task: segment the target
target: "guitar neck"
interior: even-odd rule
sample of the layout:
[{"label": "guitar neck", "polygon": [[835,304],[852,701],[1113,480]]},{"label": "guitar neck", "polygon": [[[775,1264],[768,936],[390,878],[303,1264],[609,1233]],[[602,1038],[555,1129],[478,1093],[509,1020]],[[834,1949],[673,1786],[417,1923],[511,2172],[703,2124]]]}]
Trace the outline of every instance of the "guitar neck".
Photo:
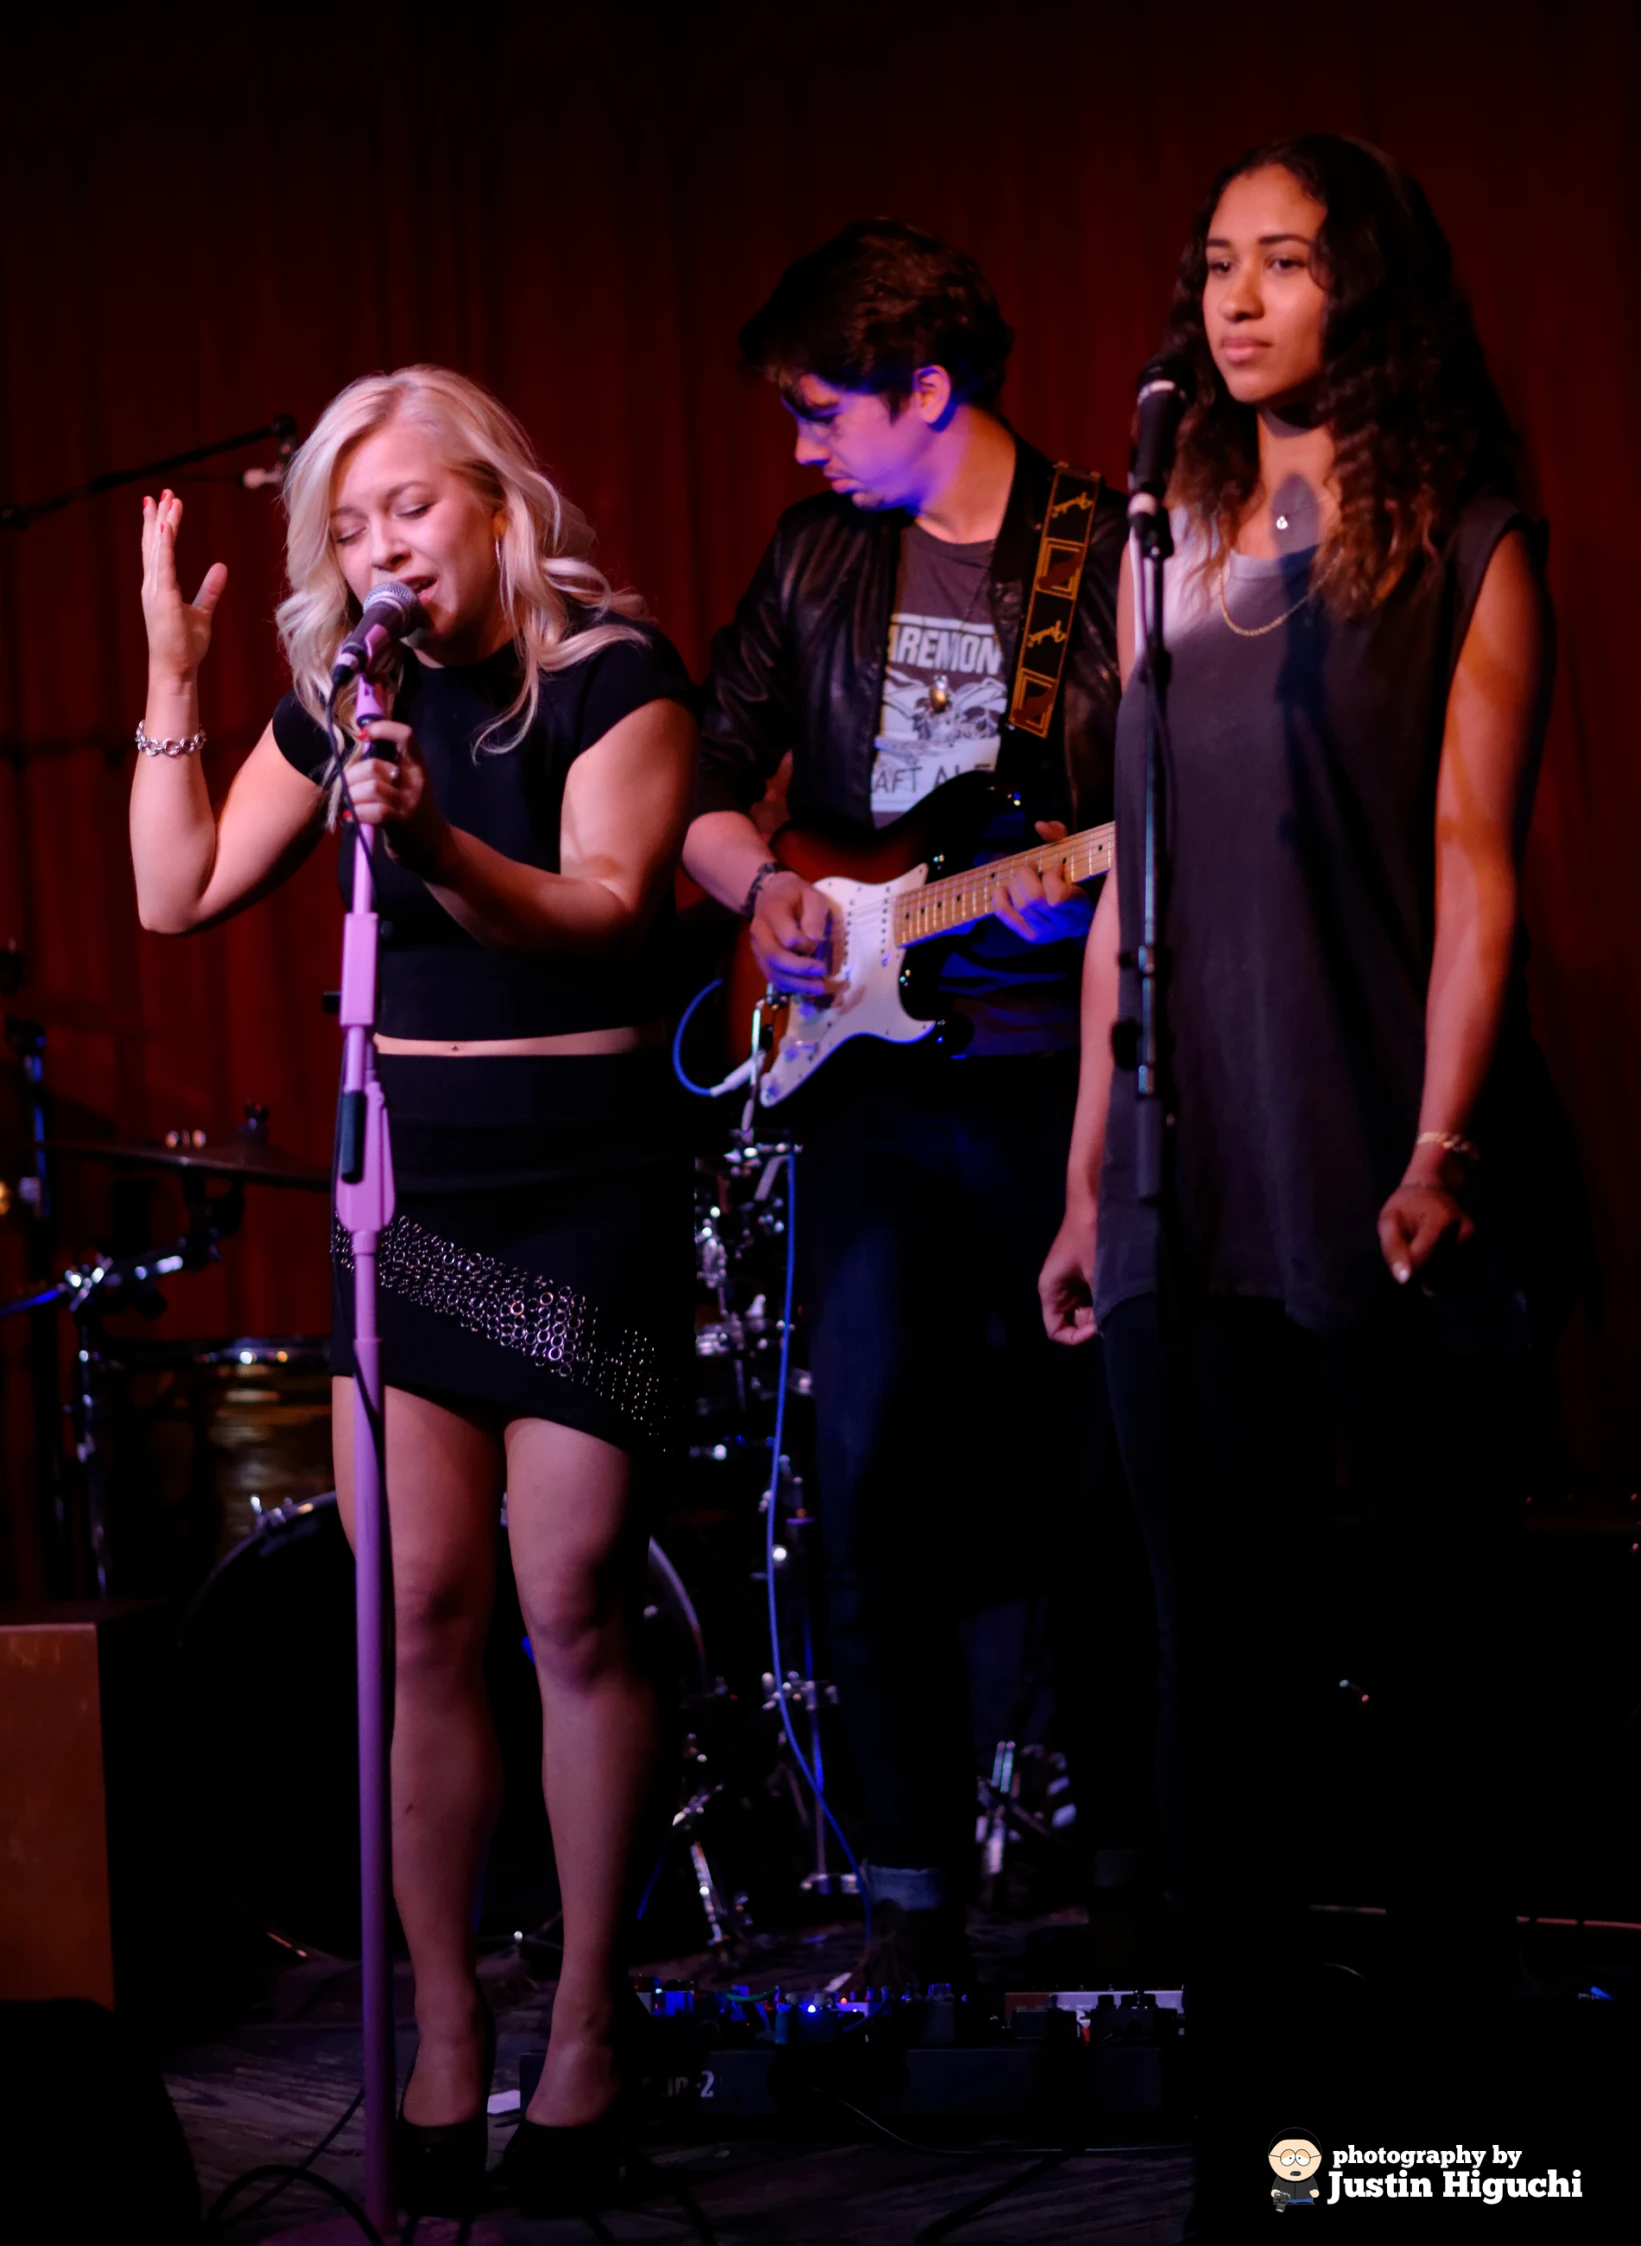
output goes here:
[{"label": "guitar neck", "polygon": [[1069,883],[1078,884],[1110,870],[1114,842],[1115,826],[1108,824],[930,883],[897,896],[894,903],[893,936],[903,949],[937,936],[957,933],[994,913],[999,891],[1015,871],[1029,867],[1040,875],[1051,868],[1059,869]]}]

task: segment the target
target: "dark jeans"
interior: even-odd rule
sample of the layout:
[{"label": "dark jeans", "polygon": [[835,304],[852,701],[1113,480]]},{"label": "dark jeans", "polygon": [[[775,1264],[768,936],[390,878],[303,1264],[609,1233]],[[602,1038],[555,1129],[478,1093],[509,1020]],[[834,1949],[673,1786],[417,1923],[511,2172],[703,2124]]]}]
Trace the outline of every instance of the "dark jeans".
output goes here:
[{"label": "dark jeans", "polygon": [[[1507,1580],[1521,1497],[1523,1367],[1513,1361],[1461,1357],[1423,1344],[1409,1320],[1362,1340],[1319,1337],[1295,1327],[1275,1304],[1214,1300],[1183,1318],[1175,1375],[1166,1388],[1157,1297],[1122,1303],[1103,1324],[1112,1411],[1157,1584],[1162,1663],[1160,1785],[1172,1855],[1186,1898],[1190,2014],[1205,2107],[1224,2117],[1253,2101],[1246,2126],[1285,2127],[1284,2084],[1301,2100],[1315,2054],[1301,2026],[1307,1903],[1322,1899],[1390,1905],[1394,1985],[1408,1996],[1408,2024],[1435,1998],[1445,2018],[1501,1990],[1513,1909],[1507,1850]],[[1340,1777],[1318,1743],[1342,1670],[1327,1622],[1340,1592],[1323,1556],[1342,1462],[1345,1503],[1360,1523],[1381,1615],[1381,1673],[1370,1679],[1380,1772],[1348,1813],[1375,1835],[1385,1866],[1385,1892],[1324,1898],[1307,1893],[1307,1837]]]},{"label": "dark jeans", "polygon": [[876,1865],[942,1871],[949,1892],[960,1893],[974,1832],[975,1775],[959,1617],[1052,1579],[1086,1525],[1097,1457],[1110,1441],[1098,1349],[1059,1350],[1043,1334],[1035,1281],[1060,1218],[1076,1078],[1076,1055],[944,1062],[917,1054],[875,1054],[825,1110],[800,1121],[798,1249],[816,1409],[819,1511],[825,1548],[830,1666],[863,1801],[865,1857]]}]

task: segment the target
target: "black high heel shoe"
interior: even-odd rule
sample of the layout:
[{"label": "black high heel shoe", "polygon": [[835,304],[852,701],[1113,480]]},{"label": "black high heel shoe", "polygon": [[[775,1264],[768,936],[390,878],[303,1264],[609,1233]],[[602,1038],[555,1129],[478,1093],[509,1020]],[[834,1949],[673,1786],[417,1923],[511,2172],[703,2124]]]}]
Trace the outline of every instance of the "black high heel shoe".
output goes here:
[{"label": "black high heel shoe", "polygon": [[481,1989],[478,1996],[484,2013],[484,2053],[483,2086],[477,2113],[448,2125],[420,2125],[405,2119],[402,2101],[395,2125],[395,2159],[398,2194],[404,2210],[411,2215],[465,2216],[476,2212],[482,2193],[488,2157],[488,2101],[494,2076],[497,2037],[494,2015]]},{"label": "black high heel shoe", "polygon": [[593,2213],[619,2200],[628,2188],[634,2157],[634,2132],[629,2097],[623,2088],[610,2110],[591,2123],[567,2127],[549,2126],[521,2119],[503,2154],[499,2171],[510,2197],[524,2216],[536,2218]]},{"label": "black high heel shoe", "polygon": [[591,2123],[567,2127],[544,2125],[522,2118],[504,2150],[498,2172],[511,2198],[525,2216],[585,2215],[620,2202],[630,2192],[639,2172],[636,2085],[640,2075],[643,2040],[649,2031],[649,2017],[630,1984],[623,1980],[618,1986],[611,2025],[611,2043],[618,2086],[613,2106]]}]

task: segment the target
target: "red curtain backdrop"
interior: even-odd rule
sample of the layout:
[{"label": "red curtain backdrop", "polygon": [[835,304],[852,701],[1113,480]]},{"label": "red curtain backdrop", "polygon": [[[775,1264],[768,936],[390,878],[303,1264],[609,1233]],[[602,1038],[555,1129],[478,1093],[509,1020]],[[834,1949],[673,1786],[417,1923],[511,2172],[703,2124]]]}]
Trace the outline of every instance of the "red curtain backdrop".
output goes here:
[{"label": "red curtain backdrop", "polygon": [[[76,46],[38,29],[12,55],[0,201],[0,496],[22,501],[291,412],[304,428],[349,377],[418,358],[449,362],[497,389],[599,528],[611,573],[639,585],[698,672],[780,509],[804,489],[775,399],[737,375],[733,335],[787,260],[856,214],[895,210],[945,233],[980,257],[1020,337],[1004,405],[1041,446],[1122,476],[1134,372],[1153,348],[1189,215],[1215,168],[1260,138],[1318,126],[1367,134],[1415,169],[1445,223],[1550,524],[1562,668],[1528,861],[1535,1023],[1574,1121],[1603,1257],[1604,1299],[1570,1334],[1559,1378],[1572,1470],[1627,1490],[1638,1468],[1641,887],[1631,875],[1641,804],[1629,667],[1641,459],[1635,416],[1638,31],[1633,10],[1521,0],[1252,9],[1176,5],[870,11],[857,7],[372,12],[376,45],[290,10],[75,20]],[[339,910],[328,848],[277,897],[212,935],[181,944],[138,931],[125,836],[131,726],[143,703],[137,491],[120,491],[0,538],[0,938],[26,950],[30,976],[10,1009],[44,1019],[64,1128],[231,1130],[246,1099],[268,1102],[279,1142],[318,1160],[327,1152],[338,1040],[318,998],[335,980]],[[232,572],[204,690],[211,782],[220,791],[283,690],[271,619],[283,568],[278,501],[220,481],[186,483],[185,573],[224,558]],[[173,1284],[171,1332],[315,1330],[326,1321],[325,1214],[315,1198],[264,1196],[218,1270]],[[107,1185],[65,1170],[69,1239],[103,1219]],[[5,1334],[15,1500],[22,1390],[16,1323]],[[17,1111],[0,1090],[0,1178],[18,1174]],[[16,1225],[0,1226],[0,1294],[23,1282]],[[33,1580],[32,1534],[14,1502],[13,1580]]]}]

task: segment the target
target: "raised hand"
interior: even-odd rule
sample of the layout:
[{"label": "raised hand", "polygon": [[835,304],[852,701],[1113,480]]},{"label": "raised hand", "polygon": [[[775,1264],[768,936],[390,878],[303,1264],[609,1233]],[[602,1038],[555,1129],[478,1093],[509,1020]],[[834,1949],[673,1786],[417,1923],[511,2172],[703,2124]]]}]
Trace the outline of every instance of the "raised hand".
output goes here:
[{"label": "raised hand", "polygon": [[176,541],[183,514],[183,501],[168,489],[157,500],[146,496],[143,501],[142,563],[142,600],[148,640],[151,679],[168,684],[192,683],[210,645],[214,612],[227,583],[228,569],[218,562],[209,567],[191,604],[183,599],[177,576]]}]

